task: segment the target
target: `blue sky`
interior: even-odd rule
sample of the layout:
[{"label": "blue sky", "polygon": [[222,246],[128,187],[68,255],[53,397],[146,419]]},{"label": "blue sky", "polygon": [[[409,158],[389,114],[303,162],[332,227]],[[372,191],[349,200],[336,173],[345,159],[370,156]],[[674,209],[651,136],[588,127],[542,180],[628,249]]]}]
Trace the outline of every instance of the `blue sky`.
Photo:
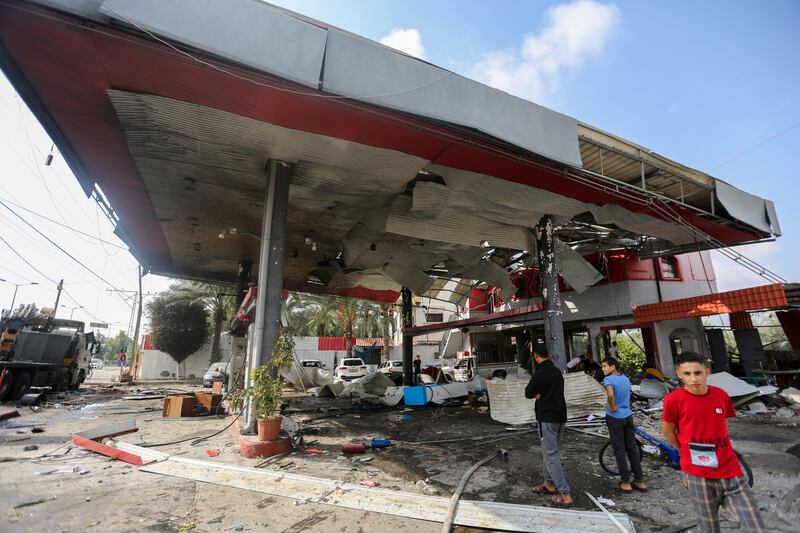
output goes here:
[{"label": "blue sky", "polygon": [[[775,243],[740,248],[742,252],[791,281],[800,281],[800,218],[797,214],[800,195],[794,183],[795,169],[800,168],[800,3],[795,1],[638,2],[422,1],[388,2],[300,0],[274,3],[378,41],[397,29],[416,30],[427,61],[492,84],[481,68],[487,57],[511,56],[509,72],[521,81],[499,87],[643,145],[659,153],[724,180],[746,191],[775,201],[784,236]],[[534,87],[520,65],[521,48],[529,40],[550,40],[548,57],[526,62],[531,70],[544,70],[553,56],[558,64],[555,75],[545,76],[544,86]],[[722,290],[760,284],[765,281],[719,256],[714,256]],[[559,36],[559,25],[577,27],[578,36]],[[569,47],[576,50],[572,57],[561,57]],[[562,18],[553,17],[560,9]]]},{"label": "blue sky", "polygon": [[[800,281],[800,221],[794,173],[800,166],[800,74],[797,66],[800,44],[800,1],[735,2],[614,2],[428,1],[306,0],[276,3],[360,35],[390,44],[431,62],[522,96],[618,135],[775,202],[784,234],[776,243],[747,247],[743,251],[789,280]],[[117,243],[109,223],[85,197],[58,153],[51,167],[42,165],[52,143],[4,78],[0,78],[0,196],[93,235]],[[55,250],[8,212],[0,215],[0,234],[52,279],[67,278],[70,296],[65,304],[85,307],[74,312],[76,318],[94,320],[96,316],[125,330],[131,311],[102,281]],[[135,262],[127,253],[30,215],[42,229],[117,288],[136,288]],[[41,285],[21,287],[18,300],[52,305],[54,289],[5,248],[0,257],[0,277],[16,282],[38,281]],[[714,261],[721,290],[765,283],[727,260],[718,256]],[[169,284],[165,279],[147,275],[144,290],[159,291]],[[9,304],[14,287],[0,282],[0,308]],[[70,316],[67,307],[58,316]]]}]

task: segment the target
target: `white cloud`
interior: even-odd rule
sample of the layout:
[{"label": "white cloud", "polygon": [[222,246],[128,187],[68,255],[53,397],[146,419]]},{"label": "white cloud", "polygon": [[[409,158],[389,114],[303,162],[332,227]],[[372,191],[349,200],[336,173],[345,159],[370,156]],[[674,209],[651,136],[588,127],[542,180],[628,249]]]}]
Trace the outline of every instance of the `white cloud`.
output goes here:
[{"label": "white cloud", "polygon": [[525,98],[540,100],[557,89],[563,75],[580,67],[590,58],[600,56],[622,19],[619,9],[614,4],[602,4],[593,0],[580,0],[570,3],[553,6],[545,12],[546,25],[539,33],[526,36],[519,49],[490,53],[474,66],[472,76],[494,87]]},{"label": "white cloud", "polygon": [[379,42],[385,45],[421,59],[426,59],[425,51],[420,33],[417,29],[410,29],[394,28],[388,35],[382,38]]}]

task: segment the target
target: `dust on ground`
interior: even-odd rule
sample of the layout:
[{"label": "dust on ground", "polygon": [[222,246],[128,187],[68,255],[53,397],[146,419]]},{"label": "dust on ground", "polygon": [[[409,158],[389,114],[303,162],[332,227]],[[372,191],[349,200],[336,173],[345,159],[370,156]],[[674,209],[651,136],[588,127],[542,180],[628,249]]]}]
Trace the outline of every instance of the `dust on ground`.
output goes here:
[{"label": "dust on ground", "polygon": [[[134,418],[140,431],[119,438],[138,445],[185,441],[156,448],[170,454],[252,467],[259,461],[242,458],[231,429],[193,446],[192,440],[217,432],[232,422],[233,417],[161,418],[162,399],[132,400],[122,398],[137,392],[166,392],[163,385],[142,387],[97,383],[72,394],[49,395],[46,408],[16,407],[22,416],[0,422],[0,459],[3,473],[0,488],[0,530],[12,532],[67,531],[139,532],[220,531],[242,525],[245,531],[394,531],[438,532],[442,524],[310,503],[298,507],[291,499],[142,472],[132,466],[66,444],[74,432]],[[348,399],[316,398],[285,392],[285,415],[303,425],[305,446],[323,450],[323,455],[290,454],[264,468],[356,483],[371,478],[384,488],[449,497],[465,471],[499,446],[509,451],[507,463],[497,459],[475,472],[461,498],[543,506],[551,505],[546,497],[533,494],[530,488],[541,481],[541,456],[535,431],[513,430],[492,420],[485,407],[426,408],[405,412],[403,408],[358,407]],[[567,430],[562,443],[562,457],[578,510],[596,510],[583,491],[615,501],[616,510],[630,514],[638,531],[658,531],[693,522],[693,512],[685,497],[680,474],[658,459],[646,457],[643,466],[650,492],[622,495],[616,489],[618,480],[602,472],[597,458],[604,439]],[[730,422],[735,448],[744,454],[755,474],[755,491],[770,532],[794,531],[800,517],[800,457],[787,451],[800,444],[798,421],[763,417],[742,417]],[[373,437],[390,438],[393,446],[350,457],[340,454],[342,442],[368,442]],[[499,440],[478,446],[475,436],[493,436]],[[724,520],[723,531],[740,531],[736,522]],[[207,457],[208,448],[221,451],[218,457]],[[14,404],[4,403],[0,411],[14,408]]]}]

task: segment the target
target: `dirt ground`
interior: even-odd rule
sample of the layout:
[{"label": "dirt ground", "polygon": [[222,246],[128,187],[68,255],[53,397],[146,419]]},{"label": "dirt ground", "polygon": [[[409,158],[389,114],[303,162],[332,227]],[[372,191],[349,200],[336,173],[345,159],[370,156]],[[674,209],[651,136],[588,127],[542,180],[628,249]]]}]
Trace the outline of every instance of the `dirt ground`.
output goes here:
[{"label": "dirt ground", "polygon": [[[73,432],[134,418],[140,431],[119,438],[135,444],[153,444],[209,435],[231,423],[232,417],[161,418],[162,399],[126,400],[121,397],[149,387],[113,386],[98,375],[96,385],[85,386],[80,392],[49,396],[45,408],[17,407],[20,417],[0,422],[0,510],[0,532],[54,532],[231,531],[238,525],[245,531],[436,532],[442,527],[438,523],[346,509],[320,504],[297,505],[290,499],[143,472],[133,466],[66,445]],[[358,483],[366,478],[380,482],[381,487],[448,497],[466,470],[498,446],[510,450],[507,463],[496,459],[474,473],[462,498],[547,506],[548,500],[531,492],[531,486],[539,482],[542,461],[535,432],[513,431],[491,419],[486,409],[465,406],[404,412],[402,407],[390,409],[358,408],[350,400],[315,398],[286,393],[286,415],[303,425],[306,446],[323,450],[324,455],[293,454],[264,468]],[[600,469],[596,455],[606,439],[568,431],[563,442],[562,455],[578,509],[595,510],[584,491],[613,500],[617,510],[631,515],[638,531],[667,531],[673,526],[693,522],[693,512],[686,501],[680,473],[653,457],[644,460],[645,478],[652,490],[627,496],[616,491],[616,480]],[[800,417],[781,419],[762,415],[735,419],[730,425],[736,448],[745,455],[755,473],[755,490],[770,532],[795,532],[800,516],[800,457],[786,451],[800,444]],[[253,467],[258,460],[241,458],[231,429],[196,445],[186,442],[156,448],[167,453]],[[349,458],[340,454],[342,442],[367,441],[373,437],[392,439],[392,447]],[[473,437],[491,435],[504,440],[477,445]],[[723,521],[724,531],[740,531],[737,523]],[[220,456],[209,458],[207,449],[220,449]],[[16,407],[6,401],[0,411]]]}]

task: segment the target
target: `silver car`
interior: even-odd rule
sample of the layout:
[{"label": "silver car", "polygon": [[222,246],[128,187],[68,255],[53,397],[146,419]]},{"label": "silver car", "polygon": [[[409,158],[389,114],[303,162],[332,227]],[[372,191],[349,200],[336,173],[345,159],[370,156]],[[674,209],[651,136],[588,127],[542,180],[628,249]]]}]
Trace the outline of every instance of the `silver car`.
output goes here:
[{"label": "silver car", "polygon": [[208,388],[212,387],[215,381],[220,381],[227,384],[229,373],[229,368],[230,362],[218,362],[211,364],[204,374],[203,379],[203,386]]}]

